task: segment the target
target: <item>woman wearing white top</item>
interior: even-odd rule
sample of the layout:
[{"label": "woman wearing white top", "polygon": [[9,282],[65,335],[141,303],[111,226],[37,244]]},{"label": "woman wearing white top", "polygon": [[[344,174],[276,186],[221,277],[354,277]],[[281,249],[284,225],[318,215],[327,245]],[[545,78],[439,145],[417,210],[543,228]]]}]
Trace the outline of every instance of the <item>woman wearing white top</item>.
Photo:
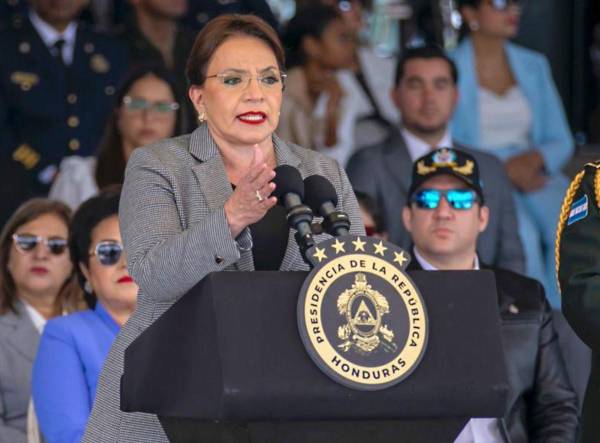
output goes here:
[{"label": "woman wearing white top", "polygon": [[152,144],[180,133],[180,103],[177,97],[175,83],[170,74],[162,67],[150,65],[137,67],[126,78],[117,92],[115,104],[112,115],[108,122],[102,139],[100,143],[97,158],[73,156],[65,158],[61,163],[59,174],[50,191],[50,197],[64,202],[74,209],[82,202],[97,194],[98,190],[112,184],[123,184],[125,167],[132,151],[137,147]]},{"label": "woman wearing white top", "polygon": [[75,281],[67,246],[68,230],[71,214],[70,209],[62,203],[45,199],[34,199],[23,204],[8,221],[0,235],[0,442],[26,443],[27,416],[30,399],[30,385],[32,364],[36,353],[40,334],[47,320],[64,312],[71,312],[84,308],[82,294]]},{"label": "woman wearing white top", "polygon": [[287,25],[283,40],[286,48],[292,50],[288,56],[288,69],[277,134],[284,140],[319,151],[336,159],[343,167],[354,149],[354,126],[358,113],[362,112],[356,101],[356,97],[345,90],[350,73],[344,70],[351,67],[354,62],[355,38],[353,31],[334,7],[317,4],[313,4],[299,9]]},{"label": "woman wearing white top", "polygon": [[513,185],[520,233],[526,255],[528,274],[544,283],[549,302],[556,308],[561,306],[554,275],[554,239],[559,210],[568,182],[560,171],[572,155],[573,141],[560,99],[553,81],[547,60],[543,55],[509,42],[517,33],[521,10],[521,0],[460,0],[458,4],[469,34],[452,54],[458,68],[460,97],[452,122],[452,136],[457,142],[492,153],[503,160],[509,177]]}]

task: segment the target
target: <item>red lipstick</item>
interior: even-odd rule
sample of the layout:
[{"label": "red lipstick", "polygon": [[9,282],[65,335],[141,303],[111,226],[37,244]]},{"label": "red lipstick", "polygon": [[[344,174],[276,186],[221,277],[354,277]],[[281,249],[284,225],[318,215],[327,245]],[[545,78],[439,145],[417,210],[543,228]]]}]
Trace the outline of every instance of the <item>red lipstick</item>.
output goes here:
[{"label": "red lipstick", "polygon": [[241,114],[237,116],[238,120],[244,123],[254,125],[258,125],[264,123],[267,119],[267,115],[262,112],[258,112],[252,111]]},{"label": "red lipstick", "polygon": [[29,270],[33,273],[37,275],[44,275],[48,273],[48,269],[44,267],[33,267]]},{"label": "red lipstick", "polygon": [[133,281],[133,279],[129,276],[123,276],[116,282],[121,283],[132,283]]}]

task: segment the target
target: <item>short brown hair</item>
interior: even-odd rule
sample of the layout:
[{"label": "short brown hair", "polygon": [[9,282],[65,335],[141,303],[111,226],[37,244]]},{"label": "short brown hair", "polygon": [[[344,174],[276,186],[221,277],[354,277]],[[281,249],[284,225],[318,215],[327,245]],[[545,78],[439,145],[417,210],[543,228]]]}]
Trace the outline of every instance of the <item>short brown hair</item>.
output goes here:
[{"label": "short brown hair", "polygon": [[444,61],[448,64],[449,69],[454,85],[458,84],[458,70],[454,62],[446,53],[442,48],[436,45],[430,44],[428,45],[405,49],[403,53],[397,62],[395,76],[395,86],[397,87],[404,75],[405,68],[408,62],[414,59],[425,59],[429,60],[434,59],[440,59]]},{"label": "short brown hair", "polygon": [[202,86],[206,79],[208,65],[210,60],[217,49],[224,41],[233,36],[247,36],[254,37],[264,42],[273,50],[279,69],[283,71],[285,66],[285,59],[284,50],[276,31],[262,19],[254,15],[248,14],[244,15],[238,14],[226,14],[217,17],[208,22],[197,36],[187,62],[186,73],[189,85]]},{"label": "short brown hair", "polygon": [[[60,218],[68,228],[71,217],[71,209],[61,202],[44,198],[34,198],[21,205],[9,219],[0,233],[0,315],[5,314],[10,310],[16,313],[15,301],[17,297],[15,283],[8,269],[8,262],[13,235],[19,227],[46,214],[53,214]],[[65,282],[55,301],[55,312],[57,316],[64,311],[72,312],[84,308],[82,294],[75,281],[74,272]]]}]

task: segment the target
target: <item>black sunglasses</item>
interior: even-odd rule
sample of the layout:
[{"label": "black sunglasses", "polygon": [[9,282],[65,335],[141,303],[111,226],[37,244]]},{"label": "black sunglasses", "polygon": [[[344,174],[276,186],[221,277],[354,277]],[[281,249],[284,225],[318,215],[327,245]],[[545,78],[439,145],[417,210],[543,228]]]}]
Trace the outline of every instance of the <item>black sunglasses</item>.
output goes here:
[{"label": "black sunglasses", "polygon": [[60,255],[67,249],[67,240],[59,237],[46,237],[29,234],[13,234],[12,238],[17,249],[21,252],[25,253],[33,251],[40,243],[44,244],[49,251],[54,255]]},{"label": "black sunglasses", "polygon": [[90,253],[90,257],[91,256],[95,255],[98,259],[101,264],[105,266],[112,266],[116,264],[120,259],[124,249],[122,244],[116,241],[108,240],[106,241],[102,241],[96,244],[94,251]]}]

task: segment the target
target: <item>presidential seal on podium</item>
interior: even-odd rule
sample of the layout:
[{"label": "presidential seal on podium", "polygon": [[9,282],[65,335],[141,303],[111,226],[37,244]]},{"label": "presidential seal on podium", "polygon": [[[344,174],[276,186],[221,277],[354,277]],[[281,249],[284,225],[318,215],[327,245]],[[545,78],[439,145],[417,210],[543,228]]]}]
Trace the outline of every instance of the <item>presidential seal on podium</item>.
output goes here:
[{"label": "presidential seal on podium", "polygon": [[307,251],[306,256],[314,267],[307,277],[301,290],[297,308],[299,330],[307,352],[320,369],[338,383],[359,390],[380,390],[396,384],[410,375],[419,364],[426,350],[428,338],[428,319],[425,304],[417,288],[405,271],[409,258],[408,254],[398,246],[377,238],[357,236],[344,236],[322,242]]}]

